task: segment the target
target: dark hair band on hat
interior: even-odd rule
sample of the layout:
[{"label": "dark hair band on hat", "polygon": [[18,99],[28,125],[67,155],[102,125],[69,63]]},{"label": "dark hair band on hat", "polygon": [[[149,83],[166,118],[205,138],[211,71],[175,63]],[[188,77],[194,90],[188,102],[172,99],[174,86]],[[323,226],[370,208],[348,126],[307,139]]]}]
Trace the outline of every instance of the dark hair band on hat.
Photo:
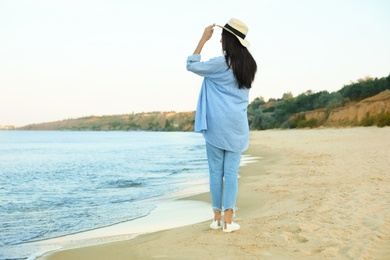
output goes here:
[{"label": "dark hair band on hat", "polygon": [[228,24],[226,24],[225,27],[226,28],[230,30],[235,34],[240,37],[240,38],[245,39],[246,35],[244,34],[232,27]]}]

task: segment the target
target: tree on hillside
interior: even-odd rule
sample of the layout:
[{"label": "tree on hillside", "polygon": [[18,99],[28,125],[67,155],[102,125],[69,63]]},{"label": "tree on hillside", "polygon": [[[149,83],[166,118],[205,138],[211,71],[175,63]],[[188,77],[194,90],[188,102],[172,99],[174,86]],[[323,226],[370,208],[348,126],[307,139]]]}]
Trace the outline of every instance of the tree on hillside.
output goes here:
[{"label": "tree on hillside", "polygon": [[357,81],[358,83],[362,83],[370,81],[371,81],[374,79],[370,76],[368,75],[363,78],[358,79]]},{"label": "tree on hillside", "polygon": [[359,101],[366,98],[377,94],[387,89],[390,89],[390,73],[389,76],[385,78],[385,77],[379,79],[377,78],[372,78],[368,76],[362,79],[359,79],[358,82],[349,84],[344,86],[343,88],[338,91],[343,97],[352,101]]},{"label": "tree on hillside", "polygon": [[249,114],[250,113],[255,113],[256,110],[260,108],[261,105],[265,104],[264,98],[262,97],[258,97],[254,99],[248,106],[248,111],[250,110]]},{"label": "tree on hillside", "polygon": [[284,93],[282,97],[282,100],[286,100],[291,99],[293,98],[293,94],[290,92],[286,92],[288,93]]}]

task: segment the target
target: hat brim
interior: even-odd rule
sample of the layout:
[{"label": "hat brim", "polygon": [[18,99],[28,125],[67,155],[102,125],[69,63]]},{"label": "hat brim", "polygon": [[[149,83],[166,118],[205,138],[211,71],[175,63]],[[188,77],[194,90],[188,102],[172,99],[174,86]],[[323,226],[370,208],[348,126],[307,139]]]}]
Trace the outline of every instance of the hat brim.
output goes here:
[{"label": "hat brim", "polygon": [[236,36],[236,37],[240,42],[243,46],[248,48],[250,45],[250,44],[247,40],[243,39],[235,34],[235,33],[225,27],[220,25],[215,25],[229,32],[235,36]]}]

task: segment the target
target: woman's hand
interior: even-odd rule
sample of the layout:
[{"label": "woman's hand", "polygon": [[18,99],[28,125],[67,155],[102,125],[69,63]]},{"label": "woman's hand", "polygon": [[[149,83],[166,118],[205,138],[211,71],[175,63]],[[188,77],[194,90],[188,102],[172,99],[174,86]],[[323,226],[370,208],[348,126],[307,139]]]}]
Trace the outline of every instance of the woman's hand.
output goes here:
[{"label": "woman's hand", "polygon": [[212,37],[214,28],[215,26],[215,24],[213,24],[209,26],[204,29],[204,32],[201,39],[202,40],[206,42],[207,41]]},{"label": "woman's hand", "polygon": [[213,24],[205,28],[202,36],[194,52],[194,54],[200,54],[203,47],[206,42],[212,37],[215,24]]}]

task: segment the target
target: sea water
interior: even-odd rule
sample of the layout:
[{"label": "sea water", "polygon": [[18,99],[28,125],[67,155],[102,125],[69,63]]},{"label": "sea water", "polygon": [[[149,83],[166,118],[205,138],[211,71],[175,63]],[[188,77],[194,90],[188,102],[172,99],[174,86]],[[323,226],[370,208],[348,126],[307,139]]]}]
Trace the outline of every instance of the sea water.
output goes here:
[{"label": "sea water", "polygon": [[192,186],[195,180],[207,180],[208,172],[204,138],[199,134],[184,132],[144,132],[140,131],[128,132],[78,131],[0,131],[0,259],[24,259],[34,252],[19,249],[23,244],[93,229],[135,219],[149,214],[164,197]]}]

